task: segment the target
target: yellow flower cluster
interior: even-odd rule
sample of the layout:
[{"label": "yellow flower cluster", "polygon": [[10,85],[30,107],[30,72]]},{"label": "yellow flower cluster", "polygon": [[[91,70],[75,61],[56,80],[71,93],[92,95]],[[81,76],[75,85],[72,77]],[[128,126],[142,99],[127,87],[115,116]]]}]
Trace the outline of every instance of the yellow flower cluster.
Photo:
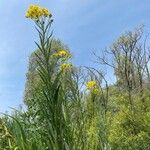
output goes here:
[{"label": "yellow flower cluster", "polygon": [[96,88],[91,91],[93,93],[91,94],[98,95],[100,94],[100,89]]},{"label": "yellow flower cluster", "polygon": [[72,68],[72,64],[62,64],[61,67],[62,72],[63,71],[67,71],[71,69]]},{"label": "yellow flower cluster", "polygon": [[87,89],[91,90],[92,89],[96,88],[97,86],[97,84],[95,80],[90,80],[92,81],[88,81],[86,84]]},{"label": "yellow flower cluster", "polygon": [[87,89],[90,90],[91,93],[97,95],[100,93],[100,90],[98,86],[96,81],[94,80],[90,80],[92,81],[88,81],[86,84]]},{"label": "yellow flower cluster", "polygon": [[39,7],[41,6],[36,5],[33,5],[29,6],[29,7],[26,13],[26,17],[29,18],[34,19],[38,19],[43,16],[48,17],[46,16],[51,16],[51,13],[47,10],[49,9],[43,8]]},{"label": "yellow flower cluster", "polygon": [[55,57],[68,59],[69,58],[71,57],[71,54],[65,50],[61,50],[54,54]]}]

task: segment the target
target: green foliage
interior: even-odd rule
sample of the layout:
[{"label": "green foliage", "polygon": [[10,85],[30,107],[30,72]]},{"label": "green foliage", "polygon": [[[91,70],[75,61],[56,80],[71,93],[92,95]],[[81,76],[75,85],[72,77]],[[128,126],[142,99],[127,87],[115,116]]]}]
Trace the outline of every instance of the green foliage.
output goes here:
[{"label": "green foliage", "polygon": [[[70,69],[62,70],[60,69],[62,64],[70,62],[70,53],[68,47],[63,44],[60,40],[53,39],[50,29],[52,22],[51,15],[45,16],[40,16],[34,20],[39,37],[39,42],[36,44],[38,49],[31,55],[29,62],[29,69],[27,74],[27,78],[24,101],[27,106],[26,112],[14,110],[12,115],[5,114],[3,118],[0,119],[0,150],[142,150],[149,150],[150,146],[150,108],[149,79],[148,57],[145,48],[143,50],[140,45],[142,34],[141,29],[134,32],[129,32],[122,36],[115,42],[111,48],[112,59],[114,63],[110,64],[104,61],[106,64],[113,67],[117,81],[116,83],[110,86],[104,76],[100,71],[93,68],[79,69],[74,66]],[[90,90],[85,88],[85,81],[93,81],[100,92],[97,94],[93,94]],[[32,14],[30,18],[33,19]],[[61,51],[62,53],[57,54]]]},{"label": "green foliage", "polygon": [[[38,49],[32,53],[29,59],[29,63],[28,72],[26,76],[27,76],[26,84],[25,86],[24,101],[27,106],[30,107],[33,105],[34,105],[35,94],[40,93],[41,91],[41,82],[40,77],[38,73],[38,70],[37,70],[39,66],[37,62],[38,57],[37,59],[36,52],[40,57],[41,53],[39,49]],[[52,39],[51,44],[51,50],[53,50],[53,52],[57,52],[57,51],[65,49],[65,50],[69,51],[69,48],[60,41],[61,40],[56,39]],[[48,62],[51,63],[51,62],[52,61]]]}]

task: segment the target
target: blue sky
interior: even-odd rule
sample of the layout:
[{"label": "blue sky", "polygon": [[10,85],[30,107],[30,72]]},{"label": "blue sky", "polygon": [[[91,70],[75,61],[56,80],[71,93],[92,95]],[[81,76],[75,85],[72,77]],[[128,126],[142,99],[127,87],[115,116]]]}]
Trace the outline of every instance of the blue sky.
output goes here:
[{"label": "blue sky", "polygon": [[1,15],[0,24],[0,112],[10,110],[9,107],[16,107],[21,104],[22,104],[25,81],[28,63],[28,59],[30,55],[36,47],[33,41],[37,40],[37,35],[35,31],[33,22],[29,20],[25,19],[24,15],[26,10],[30,4],[38,4],[51,10],[54,20],[53,28],[55,37],[59,38],[70,47],[70,49],[74,55],[73,62],[77,65],[93,65],[92,60],[94,59],[90,52],[95,51],[100,51],[111,44],[120,34],[128,30],[133,29],[139,25],[144,23],[146,32],[150,32],[150,4],[149,0],[89,0],[73,0],[75,1],[67,0],[0,0],[0,17]]}]

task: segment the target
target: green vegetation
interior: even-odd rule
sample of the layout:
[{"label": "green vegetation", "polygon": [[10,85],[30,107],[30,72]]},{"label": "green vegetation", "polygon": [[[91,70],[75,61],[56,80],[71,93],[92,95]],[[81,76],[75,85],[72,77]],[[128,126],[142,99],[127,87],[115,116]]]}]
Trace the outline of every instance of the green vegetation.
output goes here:
[{"label": "green vegetation", "polygon": [[0,150],[150,150],[150,82],[149,63],[150,57],[149,50],[146,45],[146,39],[143,34],[143,28],[134,29],[136,30],[124,34],[104,53],[108,58],[100,56],[95,54],[97,62],[101,65],[105,65],[112,68],[117,81],[111,85],[108,84],[107,79],[102,72],[97,69],[88,67],[82,68],[78,68],[71,64],[71,54],[68,47],[59,40],[54,39],[50,30],[52,22],[52,16],[47,9],[41,8],[38,6],[31,6],[27,13],[27,17],[32,19],[35,22],[37,31],[39,36],[39,41],[37,44],[37,50],[30,56],[29,69],[27,75],[27,79],[25,91],[24,101],[27,106],[27,110],[25,112],[14,110],[12,115],[3,114],[0,120]]}]

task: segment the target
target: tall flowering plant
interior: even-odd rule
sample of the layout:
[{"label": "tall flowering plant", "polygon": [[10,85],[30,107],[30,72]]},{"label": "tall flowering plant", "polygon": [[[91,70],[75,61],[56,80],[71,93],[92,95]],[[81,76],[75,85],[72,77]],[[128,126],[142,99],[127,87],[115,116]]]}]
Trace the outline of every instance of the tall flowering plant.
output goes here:
[{"label": "tall flowering plant", "polygon": [[31,19],[35,22],[36,26],[36,29],[39,35],[39,43],[35,42],[39,50],[39,53],[35,53],[38,66],[37,70],[39,75],[42,82],[42,89],[40,98],[36,98],[36,104],[38,109],[37,112],[40,124],[40,125],[43,129],[41,133],[43,139],[47,146],[47,149],[67,149],[67,147],[72,147],[72,133],[67,119],[65,113],[65,99],[62,91],[61,74],[63,71],[69,69],[69,65],[66,66],[62,65],[65,61],[66,63],[71,56],[71,55],[68,51],[64,50],[62,50],[56,51],[51,48],[52,42],[52,32],[50,29],[53,21],[51,13],[45,8],[43,8],[37,5],[31,5],[28,9],[26,15],[26,17]]}]

